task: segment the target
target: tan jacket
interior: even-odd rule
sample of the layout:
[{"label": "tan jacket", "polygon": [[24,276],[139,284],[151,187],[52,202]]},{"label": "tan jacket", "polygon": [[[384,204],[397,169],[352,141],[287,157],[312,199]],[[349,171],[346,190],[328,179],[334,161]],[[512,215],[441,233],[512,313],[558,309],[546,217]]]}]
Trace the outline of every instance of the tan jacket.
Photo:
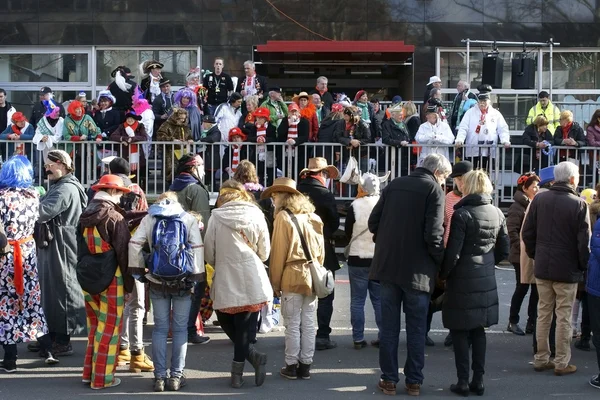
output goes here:
[{"label": "tan jacket", "polygon": [[[270,262],[270,279],[275,292],[282,291],[296,293],[309,296],[313,294],[310,270],[301,244],[300,237],[295,226],[286,211],[281,211],[275,216],[272,240]],[[296,217],[302,230],[312,256],[322,265],[324,261],[324,253],[323,224],[319,216],[312,214],[297,214]]]}]

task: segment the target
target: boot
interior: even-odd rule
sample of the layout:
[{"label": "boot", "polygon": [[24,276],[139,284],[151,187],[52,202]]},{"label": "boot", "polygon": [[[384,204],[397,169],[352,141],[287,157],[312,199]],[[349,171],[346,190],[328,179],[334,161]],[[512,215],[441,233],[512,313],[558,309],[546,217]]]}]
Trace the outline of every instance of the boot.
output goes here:
[{"label": "boot", "polygon": [[453,393],[467,397],[469,396],[469,387],[468,382],[463,380],[459,380],[457,384],[452,384],[450,387],[450,391],[454,392]]},{"label": "boot", "polygon": [[245,362],[239,362],[234,361],[232,362],[231,379],[231,386],[236,389],[242,387],[244,383],[243,377],[243,373]]},{"label": "boot", "polygon": [[301,362],[299,362],[297,370],[297,374],[298,378],[306,380],[310,380],[310,370],[311,364],[305,364]]},{"label": "boot", "polygon": [[134,351],[131,356],[129,371],[137,373],[144,372],[154,372],[154,367],[153,363],[149,357],[145,353],[142,349],[139,351]]},{"label": "boot", "polygon": [[127,348],[123,348],[125,349],[120,349],[119,354],[118,352],[117,365],[120,366],[124,366],[130,363],[131,359],[131,354],[129,349]]},{"label": "boot", "polygon": [[583,336],[575,342],[574,347],[580,350],[589,351],[591,350],[590,342],[590,338],[586,336],[586,337]]},{"label": "boot", "polygon": [[478,396],[482,396],[484,394],[485,390],[485,389],[483,381],[483,376],[479,376],[474,374],[473,378],[470,384],[469,383],[469,388],[470,392],[477,394]]},{"label": "boot", "polygon": [[255,369],[255,382],[256,386],[261,386],[264,382],[266,377],[266,373],[265,366],[267,362],[267,356],[265,353],[261,353],[252,348],[249,352],[247,359]]}]

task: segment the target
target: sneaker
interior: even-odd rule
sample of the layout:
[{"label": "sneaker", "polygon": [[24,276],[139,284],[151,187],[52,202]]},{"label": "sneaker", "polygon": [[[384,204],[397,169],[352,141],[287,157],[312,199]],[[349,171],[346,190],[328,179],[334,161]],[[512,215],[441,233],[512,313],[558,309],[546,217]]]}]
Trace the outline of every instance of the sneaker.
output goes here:
[{"label": "sneaker", "polygon": [[59,363],[59,361],[51,352],[47,352],[45,360],[45,363],[48,365],[55,365]]},{"label": "sneaker", "polygon": [[359,350],[368,346],[367,342],[364,340],[361,341],[354,341],[353,346],[354,344],[354,349]]},{"label": "sneaker", "polygon": [[210,337],[206,336],[202,336],[196,333],[192,334],[188,334],[188,343],[195,344],[206,344],[210,342]]},{"label": "sneaker", "polygon": [[562,376],[571,374],[576,372],[577,371],[577,367],[574,365],[568,364],[565,368],[559,369],[555,368],[554,370],[554,374],[557,376]]},{"label": "sneaker", "polygon": [[185,376],[181,375],[183,376],[178,376],[169,378],[166,382],[166,386],[167,390],[172,391],[178,391],[185,386],[186,386],[186,380]]},{"label": "sneaker", "polygon": [[405,388],[407,392],[408,395],[413,396],[419,396],[420,394],[420,384],[405,384]]},{"label": "sneaker", "polygon": [[287,365],[280,370],[280,375],[285,378],[288,379],[292,380],[296,380],[298,376],[298,374],[297,370],[298,366],[297,364],[292,364],[294,365]]},{"label": "sneaker", "polygon": [[130,363],[131,359],[131,353],[129,349],[125,348],[126,349],[121,349],[118,354],[118,358],[117,365],[120,366],[125,366]]},{"label": "sneaker", "polygon": [[12,373],[17,372],[17,369],[16,360],[3,360],[5,361],[0,361],[0,370],[3,370],[8,373]]},{"label": "sneaker", "polygon": [[95,387],[91,386],[91,389],[96,390],[100,390],[115,387],[120,385],[121,384],[121,380],[118,378],[114,378],[113,382],[110,384],[100,387]]},{"label": "sneaker", "polygon": [[396,395],[396,385],[395,383],[390,381],[380,380],[378,384],[378,388],[386,395]]},{"label": "sneaker", "polygon": [[327,339],[317,338],[316,341],[316,345],[315,343],[316,350],[324,350],[333,349],[337,347],[337,343],[336,342],[329,339]]},{"label": "sneaker", "polygon": [[553,370],[555,369],[555,365],[554,362],[550,361],[549,361],[545,364],[539,365],[535,365],[535,362],[534,365],[534,370],[537,372],[543,372],[549,370]]},{"label": "sneaker", "polygon": [[373,346],[377,348],[379,348],[380,344],[380,340],[378,339],[374,340],[373,340],[369,343]]},{"label": "sneaker", "polygon": [[435,342],[427,335],[425,339],[425,345],[431,347],[435,346]]},{"label": "sneaker", "polygon": [[521,329],[519,325],[515,323],[509,323],[507,327],[507,331],[519,336],[524,336],[525,334],[525,332]]},{"label": "sneaker", "polygon": [[600,389],[600,375],[596,375],[591,378],[589,382],[591,386],[596,387],[594,388]]},{"label": "sneaker", "polygon": [[33,352],[38,352],[41,350],[41,346],[39,342],[35,341],[37,342],[32,342],[28,343],[27,347],[28,351]]},{"label": "sneaker", "polygon": [[164,392],[165,390],[165,379],[163,378],[155,378],[154,382],[153,389],[155,392]]},{"label": "sneaker", "polygon": [[52,350],[53,355],[57,357],[64,356],[70,356],[74,354],[74,352],[71,344],[65,345],[61,345],[57,343],[53,343]]}]

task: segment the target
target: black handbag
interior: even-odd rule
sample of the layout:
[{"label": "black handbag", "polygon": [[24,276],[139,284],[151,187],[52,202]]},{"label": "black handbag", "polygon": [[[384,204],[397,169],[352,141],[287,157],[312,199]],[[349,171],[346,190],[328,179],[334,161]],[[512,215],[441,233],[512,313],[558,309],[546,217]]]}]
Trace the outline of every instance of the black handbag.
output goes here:
[{"label": "black handbag", "polygon": [[39,222],[35,222],[33,236],[35,241],[38,248],[45,248],[49,247],[50,242],[53,240],[54,236],[51,229],[50,224],[52,224],[52,219],[51,221],[44,223]]},{"label": "black handbag", "polygon": [[114,278],[118,264],[115,250],[112,248],[106,252],[95,254],[91,254],[82,232],[81,227],[78,227],[78,261],[76,267],[76,271],[77,279],[82,289],[86,292],[93,295],[99,294],[106,290]]}]

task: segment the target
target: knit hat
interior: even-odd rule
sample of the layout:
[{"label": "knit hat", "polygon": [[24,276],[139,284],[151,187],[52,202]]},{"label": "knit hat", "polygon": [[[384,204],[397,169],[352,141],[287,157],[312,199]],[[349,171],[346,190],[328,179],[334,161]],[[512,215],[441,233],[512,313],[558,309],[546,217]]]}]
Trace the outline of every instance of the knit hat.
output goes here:
[{"label": "knit hat", "polygon": [[397,104],[401,103],[403,99],[402,98],[401,96],[397,95],[392,98],[392,104]]},{"label": "knit hat", "polygon": [[355,102],[359,100],[361,96],[362,97],[365,93],[366,95],[366,91],[364,90],[359,90],[356,94],[354,98],[354,100]]},{"label": "knit hat", "polygon": [[109,169],[112,174],[120,174],[128,176],[130,175],[130,166],[128,162],[128,161],[123,158],[119,157],[114,157],[113,159],[108,162]]}]

